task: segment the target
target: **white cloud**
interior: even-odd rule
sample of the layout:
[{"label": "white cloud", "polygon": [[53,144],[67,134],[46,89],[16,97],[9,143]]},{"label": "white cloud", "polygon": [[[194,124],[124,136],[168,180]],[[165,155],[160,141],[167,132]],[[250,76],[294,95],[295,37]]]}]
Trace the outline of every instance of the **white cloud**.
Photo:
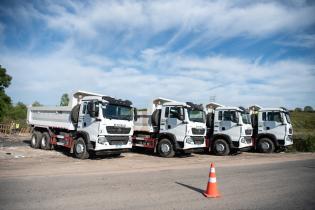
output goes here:
[{"label": "white cloud", "polygon": [[300,34],[295,36],[289,40],[285,40],[277,41],[275,43],[283,46],[294,47],[310,48],[313,49],[315,48],[315,34]]},{"label": "white cloud", "polygon": [[[294,7],[280,2],[266,1],[208,1],[204,0],[168,1],[95,1],[87,3],[81,1],[47,2],[40,8],[27,3],[0,12],[4,12],[16,21],[21,21],[26,25],[33,20],[43,20],[51,33],[60,32],[65,33],[65,40],[59,41],[53,52],[38,53],[28,49],[19,53],[4,49],[0,58],[1,65],[5,66],[13,77],[12,86],[7,90],[16,102],[20,100],[29,103],[37,100],[46,104],[57,104],[62,93],[82,89],[99,92],[122,98],[132,99],[138,106],[143,106],[153,97],[161,96],[186,101],[207,102],[210,96],[216,95],[218,102],[229,105],[247,105],[255,103],[267,106],[302,106],[314,103],[315,87],[314,63],[295,59],[261,63],[261,58],[249,59],[221,55],[199,56],[182,53],[187,49],[194,47],[198,44],[209,45],[219,43],[225,39],[242,36],[258,40],[282,32],[287,34],[299,32],[315,23],[313,16],[315,10],[313,6],[292,3]],[[160,33],[174,29],[173,36],[155,48],[146,48],[144,43]],[[177,41],[193,33],[192,38],[187,40],[176,53],[171,48]],[[116,57],[107,52],[124,50]],[[313,37],[304,37],[299,40],[313,42]],[[48,43],[37,43],[37,36],[33,37],[37,45]]]},{"label": "white cloud", "polygon": [[[146,50],[139,59],[125,60],[112,60],[105,57],[106,63],[98,62],[98,56],[90,55],[74,54],[70,55],[67,50],[62,49],[52,55],[43,56],[13,55],[7,54],[2,57],[0,61],[8,70],[9,74],[13,76],[12,86],[8,89],[8,93],[14,97],[14,101],[23,101],[29,103],[36,100],[46,104],[57,104],[62,93],[80,89],[99,92],[121,98],[132,99],[136,105],[141,107],[145,106],[150,99],[160,96],[185,101],[193,101],[206,103],[210,96],[216,95],[218,102],[229,105],[249,105],[254,103],[266,106],[278,106],[282,105],[291,107],[300,106],[313,103],[315,94],[314,77],[315,65],[301,61],[287,60],[260,64],[254,61],[232,57],[217,56],[203,57],[160,53],[154,50]],[[147,71],[146,67],[155,69]],[[94,63],[89,62],[96,59]],[[73,52],[75,50],[67,49]]]},{"label": "white cloud", "polygon": [[[36,9],[30,4],[22,4],[19,7],[5,11],[9,15],[18,19],[27,20],[32,18],[37,19],[41,19],[47,22],[49,27],[55,30],[61,30],[82,38],[91,39],[102,37],[106,34],[125,32],[125,36],[136,39],[142,34],[146,34],[146,36],[154,36],[160,32],[172,29],[176,29],[185,34],[190,33],[197,33],[201,39],[225,38],[238,36],[263,37],[280,32],[294,32],[315,23],[315,19],[311,18],[315,11],[315,7],[304,4],[300,5],[299,4],[287,5],[283,2],[263,1],[252,1],[248,2],[192,0],[166,1],[132,1],[124,0],[122,1],[95,1],[87,3],[78,1],[62,2],[57,3],[53,2],[46,3],[41,10]],[[180,37],[181,33],[175,36]]]}]

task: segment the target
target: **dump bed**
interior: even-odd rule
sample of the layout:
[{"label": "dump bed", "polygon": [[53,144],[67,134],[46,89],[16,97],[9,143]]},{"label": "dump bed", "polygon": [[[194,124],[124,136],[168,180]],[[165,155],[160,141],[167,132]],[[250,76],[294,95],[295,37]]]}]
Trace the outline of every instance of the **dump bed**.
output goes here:
[{"label": "dump bed", "polygon": [[28,124],[35,126],[44,127],[51,127],[62,128],[70,130],[74,130],[76,128],[75,127],[71,120],[71,111],[73,107],[80,103],[83,98],[90,96],[104,96],[100,94],[84,91],[79,90],[73,93],[68,106],[52,106],[34,107],[30,107],[28,108],[27,117]]},{"label": "dump bed", "polygon": [[70,130],[74,130],[75,128],[74,124],[71,121],[70,112],[71,114],[72,107],[68,106],[61,106],[57,107],[29,107],[28,110],[27,122],[31,125],[43,127],[51,127],[62,128]]},{"label": "dump bed", "polygon": [[137,114],[137,121],[134,122],[134,131],[141,131],[148,132],[152,132],[153,130],[151,122],[151,111],[145,110],[143,111],[138,111]]}]

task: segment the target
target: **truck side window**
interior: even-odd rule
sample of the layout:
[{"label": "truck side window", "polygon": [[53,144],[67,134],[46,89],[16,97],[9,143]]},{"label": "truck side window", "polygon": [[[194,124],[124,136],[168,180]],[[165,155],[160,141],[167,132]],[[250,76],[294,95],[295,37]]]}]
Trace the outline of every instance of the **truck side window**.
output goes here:
[{"label": "truck side window", "polygon": [[224,121],[232,121],[232,116],[233,118],[232,114],[233,116],[233,112],[229,111],[224,111],[223,118]]},{"label": "truck side window", "polygon": [[220,120],[221,122],[222,118],[222,111],[219,111],[218,120]]},{"label": "truck side window", "polygon": [[263,112],[262,115],[262,120],[265,121],[266,121],[266,112]]},{"label": "truck side window", "polygon": [[165,110],[165,118],[168,118],[169,114],[169,107],[166,107]]},{"label": "truck side window", "polygon": [[238,120],[237,119],[236,112],[234,111],[224,111],[223,114],[223,121],[231,121],[237,123]]},{"label": "truck side window", "polygon": [[267,116],[267,120],[270,121],[282,122],[281,121],[281,117],[280,112],[268,112]]},{"label": "truck side window", "polygon": [[87,103],[86,102],[84,103],[83,104],[82,114],[86,114],[87,112]]},{"label": "truck side window", "polygon": [[169,118],[177,118],[178,119],[180,115],[181,111],[181,108],[179,107],[171,107],[170,110],[170,114]]}]

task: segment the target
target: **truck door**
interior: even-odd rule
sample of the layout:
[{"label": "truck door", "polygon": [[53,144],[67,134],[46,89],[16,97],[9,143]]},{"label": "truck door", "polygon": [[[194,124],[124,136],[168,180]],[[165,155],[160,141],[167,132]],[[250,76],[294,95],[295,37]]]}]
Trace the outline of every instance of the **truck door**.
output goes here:
[{"label": "truck door", "polygon": [[221,121],[219,124],[219,133],[223,133],[229,136],[230,136],[231,140],[234,141],[239,141],[240,136],[241,134],[240,130],[240,126],[238,126],[238,123],[239,117],[237,112],[232,110],[226,110],[221,112],[221,118],[219,115],[219,119],[221,119]]},{"label": "truck door", "polygon": [[[84,131],[88,133],[90,137],[90,140],[95,141],[97,141],[99,132],[100,121],[98,120],[97,119],[99,111],[99,106],[97,101],[88,101],[90,102],[84,101],[82,104],[80,111],[79,119],[78,124],[78,131]],[[95,110],[96,110],[95,116],[92,115],[94,114],[89,113],[89,109],[87,108],[90,106],[95,106]]]},{"label": "truck door", "polygon": [[280,112],[276,112],[272,111],[274,112],[263,112],[262,116],[263,122],[264,120],[263,126],[263,130],[267,133],[271,133],[275,135],[277,139],[284,139],[285,137],[285,125],[283,125],[283,117]]},{"label": "truck door", "polygon": [[183,121],[179,119],[180,117],[185,115],[184,108],[179,106],[172,106],[168,107],[165,107],[165,109],[164,116],[162,112],[161,121],[163,121],[162,117],[163,118],[165,118],[165,130],[162,131],[162,128],[161,131],[162,132],[166,132],[171,133],[176,136],[177,141],[184,141],[184,139],[186,135],[186,124],[183,124]]}]

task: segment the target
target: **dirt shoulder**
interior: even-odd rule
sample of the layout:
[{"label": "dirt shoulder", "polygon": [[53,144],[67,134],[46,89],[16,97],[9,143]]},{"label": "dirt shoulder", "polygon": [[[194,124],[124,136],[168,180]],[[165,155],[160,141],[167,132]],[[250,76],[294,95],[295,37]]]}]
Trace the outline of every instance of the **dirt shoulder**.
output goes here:
[{"label": "dirt shoulder", "polygon": [[225,167],[243,165],[248,165],[269,164],[289,161],[293,161],[311,159],[315,159],[315,153],[284,153],[264,154],[244,152],[237,155],[220,157],[206,154],[194,154],[190,156],[181,156],[173,158],[163,158],[147,153],[124,153],[119,158],[109,157],[103,157],[96,159],[80,160],[73,158],[66,150],[56,150],[48,151],[31,148],[27,142],[29,138],[25,137],[15,141],[24,143],[16,143],[13,145],[0,146],[0,178],[11,177],[48,176],[70,175],[101,174],[128,173],[167,170],[177,169],[198,168],[204,168],[209,167],[210,162],[214,162],[217,167]]}]

